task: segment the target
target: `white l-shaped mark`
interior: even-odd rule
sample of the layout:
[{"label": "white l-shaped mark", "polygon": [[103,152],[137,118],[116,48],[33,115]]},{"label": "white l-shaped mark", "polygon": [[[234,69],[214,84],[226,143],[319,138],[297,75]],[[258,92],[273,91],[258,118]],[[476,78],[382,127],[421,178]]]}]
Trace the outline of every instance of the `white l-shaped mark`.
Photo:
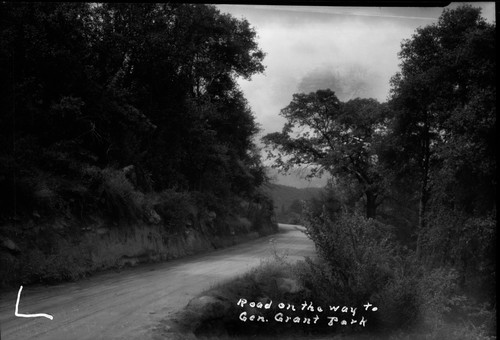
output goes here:
[{"label": "white l-shaped mark", "polygon": [[21,292],[23,288],[23,286],[20,286],[20,287],[17,298],[15,309],[15,316],[20,317],[30,318],[35,317],[45,317],[51,320],[53,320],[53,316],[48,314],[43,313],[33,314],[24,314],[18,313],[18,307],[20,299]]}]

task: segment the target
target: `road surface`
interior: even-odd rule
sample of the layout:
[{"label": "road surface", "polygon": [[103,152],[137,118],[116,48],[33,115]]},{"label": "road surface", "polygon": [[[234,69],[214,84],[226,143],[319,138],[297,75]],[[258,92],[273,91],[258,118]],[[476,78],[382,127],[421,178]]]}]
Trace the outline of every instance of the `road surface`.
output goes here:
[{"label": "road surface", "polygon": [[16,317],[14,314],[18,289],[3,294],[0,303],[0,318],[1,340],[20,339],[74,340],[79,339],[146,339],[150,331],[160,320],[184,307],[195,296],[218,282],[243,273],[256,266],[263,260],[268,259],[276,252],[292,260],[314,255],[314,245],[302,232],[302,227],[280,224],[280,233],[206,254],[192,256],[164,263],[145,265],[127,269],[119,273],[113,272],[102,273],[81,281],[48,287],[24,285],[19,304],[19,313],[25,314],[44,313],[54,316],[52,321],[44,317],[30,318]]}]

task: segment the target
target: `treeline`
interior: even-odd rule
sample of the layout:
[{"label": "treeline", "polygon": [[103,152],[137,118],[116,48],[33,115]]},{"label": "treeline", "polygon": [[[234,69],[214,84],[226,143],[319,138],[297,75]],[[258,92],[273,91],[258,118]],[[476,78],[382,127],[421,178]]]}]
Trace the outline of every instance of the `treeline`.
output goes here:
[{"label": "treeline", "polygon": [[[0,7],[0,201],[1,237],[6,248],[15,253],[20,241],[24,248],[43,246],[42,238],[50,239],[55,234],[51,227],[38,234],[21,226],[26,223],[49,224],[57,217],[79,219],[74,228],[59,228],[58,234],[79,234],[82,226],[95,222],[95,215],[102,215],[110,225],[140,220],[156,224],[161,216],[167,228],[171,228],[195,207],[211,219],[226,216],[236,209],[250,211],[252,203],[267,209],[265,219],[272,215],[272,204],[257,189],[267,178],[253,139],[259,127],[236,81],[238,77],[248,78],[263,71],[264,54],[257,45],[255,32],[248,22],[219,12],[214,6],[191,4],[2,3]],[[47,240],[43,253],[55,252],[53,242]]]},{"label": "treeline", "polygon": [[305,221],[308,231],[325,263],[321,270],[324,282],[308,283],[332,298],[339,291],[341,301],[377,301],[386,311],[385,326],[396,327],[413,324],[432,315],[435,330],[442,326],[442,318],[458,320],[473,303],[465,307],[464,296],[486,303],[490,310],[495,307],[496,176],[496,85],[495,37],[496,26],[485,21],[476,7],[462,6],[454,10],[445,10],[436,24],[419,28],[411,38],[403,41],[399,54],[400,70],[391,80],[391,91],[387,102],[358,98],[342,103],[333,91],[327,89],[293,95],[291,103],[280,112],[287,122],[281,131],[263,137],[278,167],[285,170],[298,165],[313,165],[317,174],[327,171],[334,177],[329,186],[330,201],[311,205]]},{"label": "treeline", "polygon": [[0,34],[0,70],[2,79],[1,100],[1,153],[2,210],[12,212],[14,202],[23,206],[22,196],[13,200],[14,192],[21,196],[25,191],[25,179],[56,173],[69,176],[72,171],[80,170],[82,165],[119,168],[130,165],[135,167],[143,191],[171,189],[203,191],[225,196],[230,194],[251,195],[264,179],[264,173],[252,139],[258,128],[250,109],[235,81],[239,76],[248,78],[264,69],[262,62],[264,55],[255,42],[255,33],[248,22],[221,13],[212,6],[181,4],[77,4],[73,3],[27,4],[2,3],[1,7]]}]

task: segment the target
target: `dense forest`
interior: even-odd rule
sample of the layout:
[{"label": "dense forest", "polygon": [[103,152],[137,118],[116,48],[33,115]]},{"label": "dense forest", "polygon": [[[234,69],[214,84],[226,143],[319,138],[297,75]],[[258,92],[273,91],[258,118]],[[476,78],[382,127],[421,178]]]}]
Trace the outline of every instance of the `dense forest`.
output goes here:
[{"label": "dense forest", "polygon": [[294,94],[290,104],[280,111],[286,122],[282,131],[268,134],[263,139],[276,168],[286,171],[297,166],[307,166],[314,170],[311,175],[330,174],[332,178],[327,188],[327,199],[310,204],[303,221],[322,261],[320,265],[311,263],[304,284],[314,291],[318,300],[335,302],[376,301],[387,312],[378,325],[384,329],[428,325],[436,339],[482,338],[475,332],[459,334],[443,326],[451,320],[490,334],[495,333],[494,318],[496,311],[496,263],[495,256],[496,234],[496,78],[495,43],[496,26],[485,21],[479,9],[465,5],[453,10],[445,9],[437,23],[420,28],[401,44],[399,72],[392,77],[388,101],[381,103],[374,99],[357,98],[342,102],[331,89],[318,89],[312,92]]},{"label": "dense forest", "polygon": [[235,234],[229,220],[236,220],[243,229],[258,229],[271,222],[272,205],[258,188],[267,178],[253,139],[259,127],[236,81],[238,77],[248,78],[264,70],[263,62],[264,54],[256,44],[256,34],[248,22],[219,12],[214,6],[187,4],[4,3],[0,5],[0,130],[0,232],[2,251],[2,267],[12,271],[2,275],[2,284],[19,277],[27,281],[36,281],[55,276],[46,272],[63,271],[58,277],[74,277],[73,268],[88,265],[80,262],[81,254],[73,254],[75,263],[59,268],[68,256],[64,249],[75,248],[89,231],[106,235],[111,225],[127,234],[127,226],[140,222],[164,225],[160,239],[203,221],[215,229],[206,233]]}]

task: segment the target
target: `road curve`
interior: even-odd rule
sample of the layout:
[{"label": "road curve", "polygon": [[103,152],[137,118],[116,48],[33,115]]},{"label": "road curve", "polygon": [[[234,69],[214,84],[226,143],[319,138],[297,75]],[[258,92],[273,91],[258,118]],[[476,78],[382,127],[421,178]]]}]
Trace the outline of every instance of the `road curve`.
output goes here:
[{"label": "road curve", "polygon": [[15,317],[14,313],[18,290],[2,294],[0,302],[0,320],[1,340],[22,339],[72,340],[77,339],[145,339],[151,330],[160,320],[184,307],[193,297],[218,282],[243,273],[277,252],[292,260],[314,255],[314,245],[303,233],[301,227],[281,224],[279,233],[228,248],[206,254],[191,256],[169,262],[140,266],[125,270],[119,273],[111,272],[102,273],[81,281],[48,287],[36,286],[24,286],[20,300],[19,314],[46,313],[54,316],[52,321],[44,317],[30,318]]}]

